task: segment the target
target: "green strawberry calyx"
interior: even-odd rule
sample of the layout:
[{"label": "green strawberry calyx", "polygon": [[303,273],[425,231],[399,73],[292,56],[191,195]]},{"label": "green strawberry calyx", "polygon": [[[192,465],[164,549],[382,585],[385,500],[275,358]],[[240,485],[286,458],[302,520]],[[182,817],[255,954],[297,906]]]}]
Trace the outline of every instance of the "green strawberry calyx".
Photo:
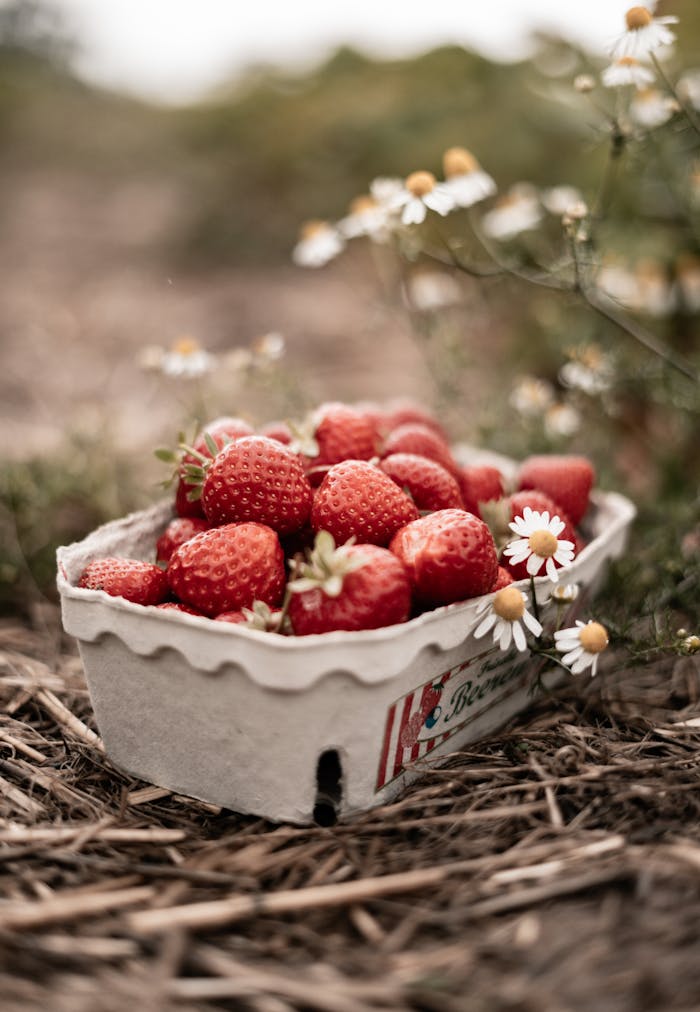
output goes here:
[{"label": "green strawberry calyx", "polygon": [[313,548],[308,554],[307,562],[297,563],[295,576],[288,584],[288,588],[293,594],[319,588],[329,597],[338,597],[342,590],[345,577],[365,565],[367,560],[347,552],[354,542],[354,537],[338,548],[331,534],[326,531],[318,531]]}]

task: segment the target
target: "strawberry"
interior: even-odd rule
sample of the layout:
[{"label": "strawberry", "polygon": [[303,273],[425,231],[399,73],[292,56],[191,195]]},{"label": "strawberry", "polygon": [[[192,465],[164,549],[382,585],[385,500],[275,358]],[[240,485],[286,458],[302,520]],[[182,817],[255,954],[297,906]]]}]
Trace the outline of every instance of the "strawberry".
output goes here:
[{"label": "strawberry", "polygon": [[495,467],[487,465],[474,465],[461,468],[459,475],[460,485],[465,508],[477,516],[482,516],[478,504],[500,499],[504,496],[503,476],[500,471]]},{"label": "strawberry", "polygon": [[370,416],[348,405],[330,402],[320,406],[300,429],[298,442],[292,445],[304,455],[306,469],[312,484],[319,484],[330,466],[348,459],[359,460],[368,460],[375,455],[377,446],[377,435],[374,423]]},{"label": "strawberry", "polygon": [[579,523],[588,509],[590,494],[595,478],[595,473],[591,462],[585,457],[569,455],[541,455],[527,458],[521,465],[518,478],[520,490],[535,489],[543,492],[550,496],[566,514],[575,526]]},{"label": "strawberry", "polygon": [[292,444],[293,436],[287,423],[280,421],[273,421],[261,427],[258,434],[278,441],[286,445]]},{"label": "strawberry", "polygon": [[132,559],[108,557],[90,562],[83,571],[79,580],[78,586],[86,589],[101,590],[112,596],[122,597],[131,602],[143,605],[158,605],[168,597],[168,581],[164,571],[154,564]]},{"label": "strawberry", "polygon": [[403,425],[416,423],[426,426],[434,431],[447,444],[448,439],[444,429],[434,416],[424,407],[409,400],[396,400],[386,405],[384,412],[384,424],[386,432],[390,432]]},{"label": "strawberry", "polygon": [[168,565],[167,578],[172,591],[180,601],[212,617],[224,612],[250,608],[257,599],[275,607],[281,601],[285,584],[285,569],[283,552],[276,533],[269,527],[260,523],[248,522],[221,526],[199,533],[175,550]]},{"label": "strawberry", "polygon": [[240,610],[223,612],[215,617],[215,621],[239,624],[258,631],[271,632],[281,632],[280,624],[285,622],[285,616],[282,608],[271,608],[262,601],[254,601],[252,608],[244,608]]},{"label": "strawberry", "polygon": [[336,549],[332,535],[320,531],[308,564],[302,567],[300,577],[290,582],[289,616],[294,633],[299,636],[340,630],[353,631],[383,627],[405,622],[410,613],[411,591],[407,574],[401,562],[388,550],[371,544],[345,545]]},{"label": "strawberry", "polygon": [[[545,493],[535,490],[524,490],[514,494],[506,501],[509,506],[511,522],[517,516],[522,516],[527,505],[533,510],[541,513],[548,511],[551,517],[557,515],[565,523],[565,527],[559,536],[559,540],[568,540],[578,546],[578,540],[574,527],[570,519],[552,498]],[[514,580],[529,579],[525,562],[514,564],[505,556],[502,560],[503,566],[510,572]],[[515,534],[509,531],[509,540],[516,538]],[[574,550],[578,554],[578,547]]]},{"label": "strawberry", "polygon": [[385,441],[382,457],[386,457],[395,453],[410,453],[426,457],[435,461],[441,465],[454,476],[458,476],[459,470],[453,457],[448,443],[432,429],[423,423],[406,423],[393,430]]},{"label": "strawberry", "polygon": [[497,571],[497,575],[495,583],[491,588],[491,593],[500,590],[514,582],[513,577],[505,567],[499,565]]},{"label": "strawberry", "polygon": [[[214,443],[220,451],[227,444],[240,438],[253,435],[254,429],[241,418],[221,417],[207,424],[194,442],[192,448],[200,455],[208,459],[213,457],[211,449]],[[198,466],[202,461],[191,453],[185,452],[180,462],[178,486],[176,491],[175,510],[179,517],[197,517],[202,518],[204,515],[200,499],[191,497],[196,485],[188,481],[185,472],[187,466]]]},{"label": "strawberry", "polygon": [[429,458],[407,453],[396,453],[384,458],[380,464],[381,469],[411,496],[420,511],[434,511],[449,508],[463,508],[464,504],[460,490],[456,480],[444,467]]},{"label": "strawberry", "polygon": [[348,460],[335,465],[330,468],[315,496],[311,512],[311,523],[315,531],[328,531],[339,545],[354,537],[358,542],[386,546],[399,527],[420,516],[416,504],[379,467],[364,461]]},{"label": "strawberry", "polygon": [[163,610],[171,610],[185,613],[202,617],[204,617],[201,612],[191,607],[178,602],[169,601],[157,605],[157,608]]},{"label": "strawberry", "polygon": [[272,528],[279,534],[288,534],[300,529],[308,519],[313,495],[298,455],[277,441],[261,436],[251,436],[237,440],[222,449],[207,469],[202,490],[202,503],[206,517],[211,524],[219,524],[255,520]]},{"label": "strawberry", "polygon": [[168,562],[173,552],[183,543],[196,534],[209,528],[209,524],[204,518],[192,517],[175,517],[168,525],[156,544],[156,562]]},{"label": "strawberry", "polygon": [[431,607],[458,601],[488,593],[496,580],[498,565],[496,549],[492,536],[486,524],[474,515],[463,510],[449,509],[433,513],[412,522],[401,528],[390,543],[390,550],[400,558],[408,570],[416,599],[421,605]]}]

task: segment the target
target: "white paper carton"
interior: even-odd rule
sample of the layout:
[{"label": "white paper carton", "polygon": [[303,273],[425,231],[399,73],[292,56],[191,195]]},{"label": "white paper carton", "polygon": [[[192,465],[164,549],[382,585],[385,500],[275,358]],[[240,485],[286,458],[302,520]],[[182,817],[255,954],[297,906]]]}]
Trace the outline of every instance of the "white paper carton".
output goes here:
[{"label": "white paper carton", "polygon": [[[531,702],[529,689],[538,663],[522,653],[502,654],[488,638],[474,640],[478,599],[430,611],[402,625],[356,633],[338,632],[293,639],[171,611],[142,606],[75,586],[85,565],[94,558],[114,555],[153,560],[155,541],[172,514],[167,503],[102,526],[81,542],[58,550],[58,563],[64,627],[78,639],[98,726],[108,754],[117,767],[154,784],[234,810],[300,824],[331,821],[394,799],[420,772],[421,762],[433,762],[494,730]],[[622,553],[635,507],[619,494],[596,494],[590,541],[565,575],[589,592],[604,573],[606,562]],[[540,577],[535,581],[545,614],[552,583]]]}]

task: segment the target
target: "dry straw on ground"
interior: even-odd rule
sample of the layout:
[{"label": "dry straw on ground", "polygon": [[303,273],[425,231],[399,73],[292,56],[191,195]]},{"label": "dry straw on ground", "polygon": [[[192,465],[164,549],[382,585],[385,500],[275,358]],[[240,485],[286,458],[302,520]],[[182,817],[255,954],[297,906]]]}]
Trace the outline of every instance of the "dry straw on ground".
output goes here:
[{"label": "dry straw on ground", "polygon": [[690,1010],[700,1005],[700,703],[700,665],[693,659],[567,684],[503,732],[434,769],[400,801],[333,828],[293,828],[226,812],[129,779],[112,767],[97,736],[80,663],[73,646],[61,637],[56,614],[48,609],[35,629],[8,623],[0,627],[0,991],[2,1012],[239,1009],[253,1012],[399,1010],[558,1012],[562,1010]]}]

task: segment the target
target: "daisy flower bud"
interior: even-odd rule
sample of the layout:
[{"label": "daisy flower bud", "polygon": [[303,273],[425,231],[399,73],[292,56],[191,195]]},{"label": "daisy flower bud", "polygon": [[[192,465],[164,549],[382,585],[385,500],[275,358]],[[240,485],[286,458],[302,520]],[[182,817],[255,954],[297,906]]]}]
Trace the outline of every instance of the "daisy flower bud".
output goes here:
[{"label": "daisy flower bud", "polygon": [[590,74],[580,74],[573,80],[574,88],[578,93],[585,94],[589,93],[595,89],[596,85],[595,79]]}]

